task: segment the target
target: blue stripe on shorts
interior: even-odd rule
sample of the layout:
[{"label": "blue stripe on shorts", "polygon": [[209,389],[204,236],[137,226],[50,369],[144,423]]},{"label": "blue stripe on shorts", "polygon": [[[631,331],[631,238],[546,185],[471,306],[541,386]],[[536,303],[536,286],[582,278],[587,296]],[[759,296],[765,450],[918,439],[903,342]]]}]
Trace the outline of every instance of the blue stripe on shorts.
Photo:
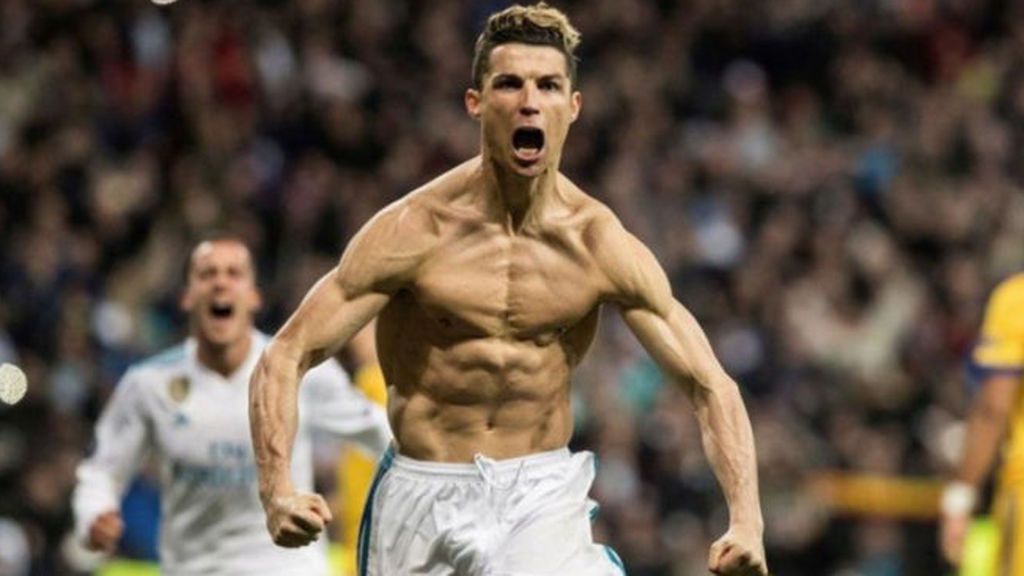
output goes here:
[{"label": "blue stripe on shorts", "polygon": [[394,446],[389,446],[383,455],[379,463],[366,500],[361,520],[357,542],[357,571],[359,576],[366,576],[368,569],[370,534],[372,527],[372,512],[374,500],[381,481],[386,472],[390,469],[395,455]]},{"label": "blue stripe on shorts", "polygon": [[623,575],[627,575],[626,570],[623,562],[616,552],[610,547],[606,545],[603,545],[604,550],[610,561],[618,567],[621,571]]}]

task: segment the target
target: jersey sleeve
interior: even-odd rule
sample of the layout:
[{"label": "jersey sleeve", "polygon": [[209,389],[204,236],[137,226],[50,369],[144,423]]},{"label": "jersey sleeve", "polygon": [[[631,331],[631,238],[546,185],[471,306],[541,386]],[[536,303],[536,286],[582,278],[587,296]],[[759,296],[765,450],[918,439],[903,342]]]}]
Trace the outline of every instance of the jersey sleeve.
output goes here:
[{"label": "jersey sleeve", "polygon": [[89,527],[98,516],[106,512],[119,510],[121,498],[127,486],[151,447],[151,431],[144,408],[143,391],[136,372],[130,370],[121,380],[97,422],[95,434],[95,449],[92,455],[81,462],[77,470],[77,484],[71,501],[75,518],[75,534],[82,539],[86,538]]},{"label": "jersey sleeve", "polygon": [[1018,276],[998,286],[991,296],[987,306],[978,340],[971,353],[970,362],[972,371],[979,377],[994,373],[1021,373],[1024,368],[1024,276]]},{"label": "jersey sleeve", "polygon": [[335,360],[328,360],[307,373],[302,384],[302,410],[301,417],[310,428],[344,440],[351,441],[374,456],[380,455],[388,446],[392,437],[385,410],[361,392],[353,387],[347,374]]}]

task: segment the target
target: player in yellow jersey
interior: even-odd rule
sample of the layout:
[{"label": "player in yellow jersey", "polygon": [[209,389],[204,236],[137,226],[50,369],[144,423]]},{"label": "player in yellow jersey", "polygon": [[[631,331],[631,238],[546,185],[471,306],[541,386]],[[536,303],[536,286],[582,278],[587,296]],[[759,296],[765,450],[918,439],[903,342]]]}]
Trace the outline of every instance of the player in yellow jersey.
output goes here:
[{"label": "player in yellow jersey", "polygon": [[963,552],[963,543],[980,488],[1002,447],[1002,463],[997,480],[997,489],[993,513],[1000,530],[1000,540],[995,573],[1000,576],[1024,576],[1024,398],[1021,393],[1021,381],[1024,374],[1024,274],[1017,274],[998,285],[989,300],[979,338],[970,358],[972,372],[978,376],[981,386],[969,412],[963,453],[954,478],[944,491],[942,500],[941,543],[943,553],[952,564],[959,565]]}]

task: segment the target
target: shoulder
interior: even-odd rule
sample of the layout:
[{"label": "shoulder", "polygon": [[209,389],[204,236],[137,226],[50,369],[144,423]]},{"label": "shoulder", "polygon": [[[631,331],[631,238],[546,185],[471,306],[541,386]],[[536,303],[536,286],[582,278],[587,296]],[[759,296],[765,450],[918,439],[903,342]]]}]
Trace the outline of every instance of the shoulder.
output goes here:
[{"label": "shoulder", "polygon": [[1021,306],[1024,306],[1024,273],[1018,273],[1007,278],[1000,282],[993,290],[990,300],[991,305],[1011,306],[1019,310]]},{"label": "shoulder", "polygon": [[626,306],[641,305],[653,305],[656,299],[660,303],[662,294],[670,294],[668,283],[660,266],[651,251],[638,239],[626,229],[620,220],[608,206],[579,190],[576,202],[578,216],[581,220],[582,239],[599,271],[606,281],[606,298]]},{"label": "shoulder", "polygon": [[143,359],[132,366],[130,370],[156,370],[167,369],[174,366],[183,364],[186,356],[186,344],[182,342]]},{"label": "shoulder", "polygon": [[187,359],[186,344],[183,342],[146,358],[134,364],[124,373],[123,381],[149,381],[169,378],[184,373]]},{"label": "shoulder", "polygon": [[352,244],[374,242],[369,247],[393,244],[400,244],[407,238],[409,233],[426,231],[429,220],[429,213],[418,193],[414,191],[385,207],[375,214],[352,239]]},{"label": "shoulder", "polygon": [[614,212],[602,202],[584,192],[565,178],[561,185],[566,187],[565,202],[569,208],[568,212],[575,225],[574,227],[580,231],[582,241],[594,258],[601,269],[610,272],[616,272],[620,265],[626,262],[629,254],[639,242],[633,235],[628,232]]},{"label": "shoulder", "polygon": [[424,258],[431,233],[430,217],[415,196],[409,195],[391,204],[373,216],[349,242],[338,265],[336,280],[347,293],[354,294],[368,291],[393,292],[409,281]]},{"label": "shoulder", "polygon": [[606,251],[621,246],[626,242],[633,240],[633,236],[628,232],[614,212],[604,204],[597,200],[591,198],[581,212],[585,217],[586,225],[584,229],[585,238],[593,248]]},{"label": "shoulder", "polygon": [[560,174],[558,179],[559,195],[563,207],[559,224],[565,224],[560,220],[569,220],[572,228],[579,230],[585,243],[592,251],[604,247],[605,243],[617,241],[621,242],[628,234],[618,218],[608,206],[599,200],[588,194],[564,175]]},{"label": "shoulder", "polygon": [[130,366],[118,382],[115,394],[124,401],[135,402],[144,402],[146,398],[160,397],[174,380],[188,378],[186,369],[187,357],[186,347],[183,343],[161,351]]},{"label": "shoulder", "polygon": [[423,246],[423,241],[437,236],[440,232],[440,225],[446,215],[452,213],[469,195],[469,183],[474,168],[471,162],[467,162],[444,173],[383,208],[372,217],[352,241],[374,241],[376,246],[410,248]]},{"label": "shoulder", "polygon": [[413,279],[418,268],[438,244],[449,224],[458,219],[458,204],[466,199],[472,164],[468,162],[448,171],[387,206],[374,215],[351,240],[339,265],[342,284],[348,289],[359,291],[369,288],[377,291],[392,292]]},{"label": "shoulder", "polygon": [[479,158],[474,158],[443,173],[407,194],[379,212],[375,219],[383,223],[403,226],[409,230],[432,234],[436,234],[439,220],[476,201],[473,183],[479,172]]},{"label": "shoulder", "polygon": [[999,283],[993,290],[988,302],[985,322],[986,326],[991,328],[998,324],[1004,329],[1024,333],[1024,273],[1019,273],[1008,278]]},{"label": "shoulder", "polygon": [[[1024,350],[1021,346],[1024,341],[1024,274],[1018,274],[1003,281],[996,286],[990,297],[977,341],[971,354],[971,368],[986,370],[993,368],[1019,370],[1024,363]],[[982,376],[984,372],[972,375],[976,377]]]}]

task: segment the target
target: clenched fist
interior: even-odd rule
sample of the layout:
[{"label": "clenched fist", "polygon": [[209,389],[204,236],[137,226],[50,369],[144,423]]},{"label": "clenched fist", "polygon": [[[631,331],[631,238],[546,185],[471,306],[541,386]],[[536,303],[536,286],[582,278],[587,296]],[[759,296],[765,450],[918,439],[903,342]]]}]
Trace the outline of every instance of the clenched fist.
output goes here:
[{"label": "clenched fist", "polygon": [[115,510],[98,515],[89,527],[86,544],[87,548],[94,551],[101,551],[109,554],[114,552],[123,533],[124,525],[120,513]]},{"label": "clenched fist", "polygon": [[295,492],[290,494],[272,498],[266,506],[267,526],[275,544],[282,547],[293,548],[305,546],[317,540],[327,525],[332,519],[332,515],[326,502],[319,494]]},{"label": "clenched fist", "polygon": [[768,576],[763,544],[760,534],[749,534],[730,528],[730,530],[713,544],[710,549],[708,567],[712,573],[721,576]]}]

